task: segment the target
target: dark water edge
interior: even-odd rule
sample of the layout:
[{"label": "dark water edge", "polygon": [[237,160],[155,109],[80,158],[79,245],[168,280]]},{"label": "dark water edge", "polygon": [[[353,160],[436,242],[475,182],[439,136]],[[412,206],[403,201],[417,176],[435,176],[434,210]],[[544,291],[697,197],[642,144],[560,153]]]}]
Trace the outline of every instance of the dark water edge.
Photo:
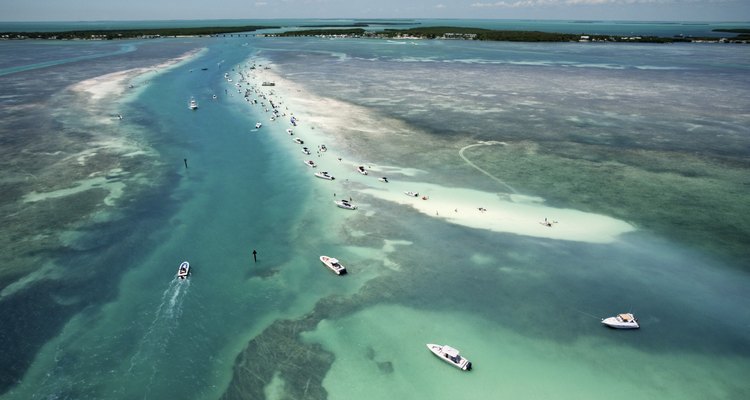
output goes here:
[{"label": "dark water edge", "polygon": [[[128,217],[119,220],[82,227],[79,232],[84,236],[75,243],[75,247],[63,247],[45,250],[42,257],[53,261],[65,278],[58,280],[43,280],[12,295],[0,302],[0,312],[4,320],[0,344],[5,356],[0,359],[0,370],[5,371],[0,377],[0,392],[5,393],[23,376],[40,347],[57,335],[71,317],[80,313],[86,314],[87,309],[95,310],[99,305],[116,298],[120,279],[127,270],[118,268],[108,268],[107,265],[119,265],[125,262],[136,266],[144,253],[141,249],[154,246],[148,234],[162,225],[162,218],[174,212],[177,202],[166,201],[178,180],[174,180],[170,183],[164,184],[149,193],[143,193],[122,211]],[[161,208],[155,209],[155,204],[160,204]]]},{"label": "dark water edge", "polygon": [[[340,230],[341,241],[359,246],[378,248],[384,244],[377,233],[366,237],[351,235],[353,231],[389,232],[388,240],[408,240],[414,243],[389,256],[394,263],[408,267],[384,273],[368,282],[358,293],[350,296],[331,296],[318,301],[311,312],[296,319],[277,321],[251,340],[235,361],[233,378],[221,399],[265,399],[264,390],[277,376],[283,380],[284,398],[328,398],[323,380],[334,361],[332,353],[302,338],[305,333],[315,331],[322,321],[336,321],[376,305],[392,304],[435,313],[455,312],[493,321],[523,336],[556,343],[563,349],[591,335],[650,354],[678,354],[693,352],[718,357],[749,357],[746,334],[725,324],[730,315],[720,315],[711,310],[691,309],[692,315],[682,314],[685,298],[705,296],[704,291],[669,293],[673,282],[678,286],[685,280],[701,280],[711,288],[722,287],[727,304],[741,303],[744,296],[742,284],[717,277],[709,270],[716,267],[715,260],[705,258],[698,252],[684,253],[675,264],[672,255],[653,259],[653,254],[673,252],[673,245],[651,236],[626,238],[615,247],[580,243],[576,245],[487,232],[464,227],[448,226],[439,221],[425,220],[417,213],[405,207],[390,210],[394,218],[358,217]],[[591,314],[603,314],[620,303],[625,297],[633,309],[640,310],[639,318],[651,325],[637,336],[626,337],[615,335],[591,322]],[[488,271],[463,265],[467,262],[463,243],[473,243],[472,254],[504,254]],[[497,272],[504,268],[517,268],[520,253],[532,267],[521,276],[514,277]],[[381,259],[364,261],[358,268],[385,270]],[[557,316],[553,330],[544,321],[551,313]],[[383,374],[395,368],[386,361],[378,367]],[[375,207],[389,208],[389,204],[370,199]],[[693,328],[676,332],[672,327],[686,324]],[[542,280],[528,279],[536,274],[546,275]],[[399,323],[395,314],[394,321],[381,321],[385,324]],[[632,297],[633,286],[637,287],[638,296]],[[376,357],[363,354],[374,362]],[[697,265],[687,267],[688,260]],[[445,291],[435,288],[457,288]],[[738,386],[737,395],[744,391]]]},{"label": "dark water edge", "polygon": [[[101,57],[94,65],[87,61],[74,62],[1,76],[0,81],[10,98],[4,100],[0,113],[0,164],[4,177],[0,187],[0,208],[3,212],[3,229],[0,239],[2,270],[0,274],[0,291],[21,277],[48,267],[54,276],[39,279],[4,297],[0,303],[3,324],[0,328],[0,346],[4,354],[0,361],[0,393],[5,393],[21,379],[40,348],[58,334],[71,317],[115,298],[120,279],[125,270],[108,268],[128,259],[137,264],[142,249],[150,247],[149,232],[157,229],[160,219],[173,213],[175,205],[168,197],[181,178],[174,174],[153,171],[160,161],[149,156],[124,158],[115,153],[101,152],[81,166],[69,156],[86,149],[90,142],[101,136],[103,129],[122,135],[124,129],[83,124],[88,110],[64,89],[74,83],[111,72],[158,64],[196,47],[194,43],[176,42],[172,45],[138,44],[138,50],[125,54]],[[31,191],[43,192],[69,187],[78,180],[117,167],[121,168],[126,176],[148,171],[150,182],[146,185],[127,182],[127,191],[118,201],[114,209],[101,203],[108,191],[95,189],[68,196],[29,203],[23,203],[22,195]],[[77,239],[61,239],[61,232],[72,232]],[[113,211],[103,222],[96,215]],[[94,51],[111,52],[112,48],[101,46]],[[75,48],[71,50],[72,57],[81,52]],[[110,177],[116,180],[128,177]]]}]

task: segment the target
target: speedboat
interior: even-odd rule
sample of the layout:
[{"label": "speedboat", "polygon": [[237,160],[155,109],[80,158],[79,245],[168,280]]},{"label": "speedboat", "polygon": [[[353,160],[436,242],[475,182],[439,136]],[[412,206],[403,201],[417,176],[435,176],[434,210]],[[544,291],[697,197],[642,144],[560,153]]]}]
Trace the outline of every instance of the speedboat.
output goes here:
[{"label": "speedboat", "polygon": [[257,122],[255,125],[255,128],[258,129],[262,127],[262,123],[261,122]]},{"label": "speedboat", "polygon": [[304,141],[303,140],[299,138],[295,138],[293,141],[298,144],[304,144]]},{"label": "speedboat", "polygon": [[365,168],[364,166],[358,166],[357,169],[360,174],[364,175],[368,175],[368,173]]},{"label": "speedboat", "polygon": [[418,197],[420,193],[411,191],[405,191],[407,192],[403,192],[408,196],[413,197]]},{"label": "speedboat", "polygon": [[286,131],[289,135],[293,135],[293,130],[291,129],[286,129]]},{"label": "speedboat", "polygon": [[427,344],[426,346],[431,352],[444,361],[462,370],[468,371],[472,369],[472,365],[470,361],[465,358],[461,357],[458,350],[447,345]]},{"label": "speedboat", "polygon": [[317,167],[317,165],[311,160],[307,160],[305,161],[304,161],[307,166],[312,167]]},{"label": "speedboat", "polygon": [[319,150],[323,152],[327,151],[327,146],[326,148],[325,144],[322,144],[319,146]]},{"label": "speedboat", "polygon": [[336,179],[327,172],[323,171],[321,172],[316,172],[314,175],[319,178],[328,180],[332,180]]},{"label": "speedboat", "polygon": [[185,279],[189,276],[190,272],[190,267],[189,262],[185,261],[183,261],[180,265],[177,272],[177,277],[180,279]]},{"label": "speedboat", "polygon": [[347,273],[346,268],[342,265],[339,262],[336,258],[325,256],[320,256],[320,261],[330,269],[337,275],[343,275]]},{"label": "speedboat", "polygon": [[615,316],[606,318],[601,321],[606,326],[617,329],[639,329],[639,324],[637,320],[632,313],[622,313]]},{"label": "speedboat", "polygon": [[215,99],[213,100],[217,99],[217,95],[214,94],[212,97],[212,99]]},{"label": "speedboat", "polygon": [[378,180],[382,182],[387,183],[389,182],[387,178],[388,177],[382,177],[378,179]]},{"label": "speedboat", "polygon": [[307,147],[303,147],[302,150],[303,153],[307,155],[310,155],[311,153]]},{"label": "speedboat", "polygon": [[351,210],[355,210],[358,208],[349,202],[350,201],[344,200],[343,200],[334,201],[334,203],[340,208]]},{"label": "speedboat", "polygon": [[189,103],[189,109],[194,110],[198,109],[198,105],[196,100],[195,99],[191,99]]}]

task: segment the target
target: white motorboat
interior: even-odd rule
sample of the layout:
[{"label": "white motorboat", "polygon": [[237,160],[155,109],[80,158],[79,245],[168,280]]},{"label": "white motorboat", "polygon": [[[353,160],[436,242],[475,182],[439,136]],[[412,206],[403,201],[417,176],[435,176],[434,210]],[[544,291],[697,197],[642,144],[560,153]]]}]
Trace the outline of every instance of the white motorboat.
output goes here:
[{"label": "white motorboat", "polygon": [[615,316],[606,318],[601,321],[606,326],[617,329],[638,329],[639,325],[638,321],[632,313],[622,313]]},{"label": "white motorboat", "polygon": [[293,130],[291,129],[286,129],[286,131],[289,135],[293,135]]},{"label": "white motorboat", "polygon": [[303,153],[307,155],[310,155],[311,153],[307,147],[303,147],[302,150]]},{"label": "white motorboat", "polygon": [[311,160],[307,160],[305,161],[304,161],[307,166],[315,168],[316,167],[318,166]]},{"label": "white motorboat", "polygon": [[257,122],[255,125],[256,130],[257,129],[260,129],[262,127],[262,123],[261,122]]},{"label": "white motorboat", "polygon": [[332,180],[336,179],[327,172],[323,171],[321,172],[316,172],[314,175],[319,178],[328,180]]},{"label": "white motorboat", "polygon": [[303,140],[299,138],[295,138],[293,141],[298,144],[304,144],[304,141]]},{"label": "white motorboat", "polygon": [[189,103],[189,109],[194,110],[198,109],[198,104],[196,100],[191,98],[190,102]]},{"label": "white motorboat", "polygon": [[358,208],[349,202],[350,201],[345,200],[338,200],[333,202],[340,208],[351,210],[355,210]]},{"label": "white motorboat", "polygon": [[368,173],[365,168],[364,166],[358,166],[357,169],[360,174],[364,175],[368,175]]},{"label": "white motorboat", "polygon": [[335,274],[339,275],[343,275],[347,273],[346,268],[335,258],[330,257],[326,256],[320,256],[320,261],[327,267],[332,270]]},{"label": "white motorboat", "polygon": [[463,370],[468,371],[472,369],[472,364],[468,359],[464,358],[460,355],[458,350],[447,345],[427,344],[427,348],[435,355],[444,361],[458,368]]},{"label": "white motorboat", "polygon": [[212,97],[212,99],[215,99],[213,100],[217,99],[217,95],[214,94]]},{"label": "white motorboat", "polygon": [[413,197],[418,197],[420,193],[411,191],[405,191],[407,192],[403,192],[408,196]]},{"label": "white motorboat", "polygon": [[378,179],[378,180],[382,182],[387,183],[389,182],[387,177],[382,177]]},{"label": "white motorboat", "polygon": [[185,261],[183,261],[180,265],[177,272],[177,277],[180,279],[185,279],[189,276],[190,272],[190,267],[189,262]]},{"label": "white motorboat", "polygon": [[325,144],[321,144],[319,147],[319,150],[322,152],[326,152],[327,150],[327,146],[326,148]]}]

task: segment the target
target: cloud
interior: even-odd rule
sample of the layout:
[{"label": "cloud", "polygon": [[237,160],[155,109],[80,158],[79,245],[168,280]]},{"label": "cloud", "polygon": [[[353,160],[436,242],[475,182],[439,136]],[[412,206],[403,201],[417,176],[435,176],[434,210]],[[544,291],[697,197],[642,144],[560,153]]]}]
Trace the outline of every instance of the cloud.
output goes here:
[{"label": "cloud", "polygon": [[[479,8],[522,8],[531,7],[554,6],[596,5],[623,5],[646,4],[678,4],[695,3],[701,0],[507,0],[502,0],[495,2],[489,2],[485,3],[481,2],[473,3],[470,7]],[[727,0],[707,0],[715,3],[725,2]]]},{"label": "cloud", "polygon": [[444,9],[446,6],[443,4],[437,4],[435,7],[435,8],[440,9]]},{"label": "cloud", "polygon": [[259,1],[254,3],[256,4],[254,5],[259,6],[266,6],[268,3],[264,1]]}]

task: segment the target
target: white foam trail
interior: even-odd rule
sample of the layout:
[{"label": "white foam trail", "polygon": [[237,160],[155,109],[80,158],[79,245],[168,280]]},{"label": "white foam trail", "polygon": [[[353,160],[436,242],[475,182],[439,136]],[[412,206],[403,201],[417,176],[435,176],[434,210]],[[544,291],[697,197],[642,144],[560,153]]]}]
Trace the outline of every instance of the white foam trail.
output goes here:
[{"label": "white foam trail", "polygon": [[489,141],[485,142],[481,142],[471,145],[465,146],[459,150],[459,156],[468,164],[480,172],[486,175],[499,183],[509,190],[514,194],[518,194],[518,192],[512,187],[500,179],[491,174],[478,166],[472,162],[463,154],[466,149],[477,146],[490,145],[494,145],[499,144],[503,145],[505,143],[494,141]]},{"label": "white foam trail", "polygon": [[[167,289],[163,292],[160,303],[155,310],[153,320],[145,332],[137,347],[137,350],[131,358],[128,372],[132,373],[138,366],[154,356],[158,356],[164,352],[179,323],[179,318],[182,314],[184,301],[189,290],[191,280],[175,278],[170,283]],[[157,370],[153,369],[150,379],[153,380]]]}]

